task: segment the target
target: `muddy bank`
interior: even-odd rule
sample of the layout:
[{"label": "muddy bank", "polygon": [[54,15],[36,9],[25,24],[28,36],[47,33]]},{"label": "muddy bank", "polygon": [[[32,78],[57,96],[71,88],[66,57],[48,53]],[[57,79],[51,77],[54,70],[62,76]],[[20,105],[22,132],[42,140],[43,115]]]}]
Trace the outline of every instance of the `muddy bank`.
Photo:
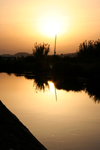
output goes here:
[{"label": "muddy bank", "polygon": [[3,150],[47,150],[31,133],[18,119],[15,115],[11,113],[1,101],[0,102],[0,149]]}]

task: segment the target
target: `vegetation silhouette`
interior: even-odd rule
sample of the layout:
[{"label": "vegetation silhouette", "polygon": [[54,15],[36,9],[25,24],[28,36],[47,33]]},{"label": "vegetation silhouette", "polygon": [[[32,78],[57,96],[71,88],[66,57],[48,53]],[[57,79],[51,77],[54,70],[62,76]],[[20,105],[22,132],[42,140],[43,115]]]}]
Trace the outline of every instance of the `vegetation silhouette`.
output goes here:
[{"label": "vegetation silhouette", "polygon": [[30,72],[34,74],[39,74],[42,72],[47,75],[65,78],[68,77],[82,77],[84,78],[96,80],[100,82],[100,40],[96,41],[86,41],[79,45],[79,52],[77,52],[77,56],[75,57],[63,57],[55,55],[50,56],[48,54],[50,50],[50,45],[48,44],[39,44],[35,43],[33,51],[33,55],[31,56],[17,58],[12,60],[11,58],[6,59],[2,57],[0,57],[0,70],[1,72],[23,73]]},{"label": "vegetation silhouette", "polygon": [[87,42],[88,41],[84,41],[84,42],[80,44],[79,49],[78,55],[82,57],[89,57],[87,58],[92,57],[92,58],[96,57],[100,57],[100,39],[98,39],[98,41],[91,40]]},{"label": "vegetation silhouette", "polygon": [[85,88],[86,92],[87,94],[88,92],[88,94],[95,102],[96,104],[96,102],[99,103],[100,103],[100,84],[92,81],[92,85],[91,83],[90,80],[86,86],[86,90]]},{"label": "vegetation silhouette", "polygon": [[35,43],[34,45],[33,54],[35,58],[40,60],[45,58],[48,54],[50,50],[50,45],[48,44],[42,43],[44,44],[39,44]]},{"label": "vegetation silhouette", "polygon": [[35,67],[34,65],[35,68],[34,69],[36,74],[41,72],[45,72],[46,73],[48,69],[49,66],[47,56],[50,51],[50,45],[48,44],[42,43],[44,44],[38,44],[36,43],[34,44],[33,55],[35,59]]},{"label": "vegetation silhouette", "polygon": [[41,91],[45,92],[45,91],[50,89],[47,77],[45,76],[35,76],[33,85],[35,88],[36,92]]}]

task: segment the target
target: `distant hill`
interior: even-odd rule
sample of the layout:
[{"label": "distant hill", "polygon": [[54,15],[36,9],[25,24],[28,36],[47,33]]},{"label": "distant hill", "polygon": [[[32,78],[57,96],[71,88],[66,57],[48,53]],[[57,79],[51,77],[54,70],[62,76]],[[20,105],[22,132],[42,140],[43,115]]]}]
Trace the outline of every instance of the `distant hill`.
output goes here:
[{"label": "distant hill", "polygon": [[33,55],[25,52],[24,52],[20,52],[15,54],[12,56],[17,57],[23,57],[21,56],[26,57],[31,55]]},{"label": "distant hill", "polygon": [[[20,57],[24,56],[22,57],[32,56],[34,54],[30,54],[25,52],[20,52],[13,55],[9,54],[4,54],[0,55],[0,56],[5,57],[17,57],[15,58]],[[65,54],[60,54],[57,56],[65,57],[69,56],[70,57],[76,57],[77,56],[77,52],[73,53],[69,53]]]},{"label": "distant hill", "polygon": [[66,56],[71,57],[76,57],[77,56],[77,52],[73,53],[71,53],[63,54],[59,55],[62,57],[68,57]]},{"label": "distant hill", "polygon": [[5,57],[13,57],[13,55],[7,54],[4,54],[0,55],[0,56]]},{"label": "distant hill", "polygon": [[25,57],[33,55],[25,52],[20,52],[13,55],[9,54],[3,54],[0,56],[5,57],[23,57],[21,56]]}]

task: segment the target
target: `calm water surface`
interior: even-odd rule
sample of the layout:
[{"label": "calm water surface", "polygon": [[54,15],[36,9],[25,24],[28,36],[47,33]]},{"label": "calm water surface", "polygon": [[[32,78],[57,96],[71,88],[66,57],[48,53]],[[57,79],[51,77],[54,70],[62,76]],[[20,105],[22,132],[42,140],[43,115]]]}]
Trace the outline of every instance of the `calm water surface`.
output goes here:
[{"label": "calm water surface", "polygon": [[55,89],[52,82],[49,82],[50,87],[49,91],[47,88],[45,92],[36,90],[36,86],[34,86],[34,80],[29,80],[24,77],[17,77],[13,74],[10,75],[10,76],[5,73],[0,73],[0,98],[1,100],[19,119],[32,133],[48,150],[99,150],[100,148],[100,104],[94,102],[94,100],[87,95],[84,91],[78,92],[71,92],[73,91],[68,92],[63,90],[56,90],[57,96],[57,100],[56,102],[55,93]]}]

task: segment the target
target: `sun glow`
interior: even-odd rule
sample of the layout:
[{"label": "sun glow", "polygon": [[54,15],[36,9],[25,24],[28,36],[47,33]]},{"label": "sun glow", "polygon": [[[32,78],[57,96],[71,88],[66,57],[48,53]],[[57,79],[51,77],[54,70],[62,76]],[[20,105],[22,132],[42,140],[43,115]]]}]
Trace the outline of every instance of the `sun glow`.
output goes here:
[{"label": "sun glow", "polygon": [[46,34],[50,36],[54,36],[56,34],[60,34],[61,30],[61,24],[58,22],[54,20],[50,20],[52,21],[49,21],[45,23],[43,28],[44,28],[45,35]]},{"label": "sun glow", "polygon": [[47,17],[41,18],[41,22],[38,27],[39,32],[47,36],[49,36],[54,37],[57,33],[57,35],[61,35],[62,33],[66,32],[66,30],[68,26],[68,25],[66,22],[66,26],[64,22],[65,18],[59,17],[49,16],[51,17]]}]

